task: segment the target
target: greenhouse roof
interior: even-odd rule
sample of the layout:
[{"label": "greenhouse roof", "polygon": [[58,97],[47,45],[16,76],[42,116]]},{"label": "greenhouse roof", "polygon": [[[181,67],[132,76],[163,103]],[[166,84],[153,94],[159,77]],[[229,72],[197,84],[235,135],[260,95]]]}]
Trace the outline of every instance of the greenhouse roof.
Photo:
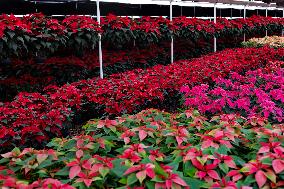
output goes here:
[{"label": "greenhouse roof", "polygon": [[[267,8],[272,9],[279,8],[283,7],[284,3],[284,0],[271,0],[273,1],[267,0],[260,1],[240,0],[195,0],[191,1],[187,0],[172,0],[173,5],[182,6],[193,6],[208,7],[213,7],[216,2],[219,8],[235,8],[240,9],[240,6],[245,6],[252,7],[256,9]],[[171,0],[99,0],[102,2],[122,3],[131,4],[148,4],[165,5],[169,5],[170,1]],[[31,2],[39,3],[41,4],[46,3],[50,4],[51,3],[67,3],[74,2],[87,3],[91,1],[97,1],[95,0],[26,0],[24,1]],[[219,6],[222,5],[224,6]]]},{"label": "greenhouse roof", "polygon": [[[244,7],[247,11],[249,17],[254,14],[265,16],[265,10],[268,9],[268,16],[277,17],[282,17],[283,7],[279,7],[274,3],[268,4],[261,1],[233,0],[191,0],[193,1],[185,0],[172,0],[173,10],[173,15],[174,17],[182,15],[189,17],[212,17],[214,4],[218,10],[218,16],[223,17],[239,17],[243,15]],[[0,14],[4,13],[8,14],[13,13],[17,15],[24,15],[35,12],[41,12],[47,15],[53,16],[56,15],[89,15],[96,16],[96,0],[0,0]],[[125,16],[169,16],[169,11],[168,7],[170,4],[170,0],[99,0],[101,3],[101,14],[104,16],[111,13],[116,15]]]}]

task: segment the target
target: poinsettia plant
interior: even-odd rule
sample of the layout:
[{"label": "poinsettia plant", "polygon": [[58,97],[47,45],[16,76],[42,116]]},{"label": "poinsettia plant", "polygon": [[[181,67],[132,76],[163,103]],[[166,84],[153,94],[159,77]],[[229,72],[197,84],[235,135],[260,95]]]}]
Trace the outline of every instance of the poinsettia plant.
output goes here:
[{"label": "poinsettia plant", "polygon": [[[0,160],[0,183],[6,187],[23,185],[32,188],[44,183],[53,184],[58,187],[95,188],[177,188],[255,188],[268,187],[272,188],[283,187],[284,167],[284,144],[282,140],[283,130],[283,125],[269,123],[265,118],[257,117],[249,119],[233,114],[226,114],[215,116],[209,118],[201,115],[195,110],[187,110],[181,113],[173,114],[153,109],[149,109],[134,115],[125,115],[116,119],[96,120],[90,120],[84,127],[84,134],[70,138],[54,138],[45,150],[37,150],[29,148],[22,150],[16,148],[10,152],[3,154]],[[171,135],[172,132],[179,135]]]},{"label": "poinsettia plant", "polygon": [[48,18],[44,15],[41,13],[34,13],[36,14],[32,14],[24,16],[22,22],[30,27],[31,33],[29,36],[25,36],[28,40],[28,44],[29,53],[33,55],[34,56],[46,57],[55,52],[60,48],[63,47],[66,42],[67,38],[65,34],[66,33],[65,28],[62,24],[59,23],[59,20],[55,19]]},{"label": "poinsettia plant", "polygon": [[132,19],[128,17],[119,17],[112,14],[102,18],[100,27],[93,18],[85,16],[70,16],[60,21],[56,19],[49,18],[40,13],[26,15],[23,19],[16,18],[12,15],[7,15],[3,14],[0,18],[0,40],[1,38],[0,48],[5,50],[5,57],[16,56],[36,55],[41,54],[46,56],[58,50],[66,49],[71,50],[75,48],[76,54],[82,56],[85,50],[94,49],[98,40],[98,34],[101,33],[103,37],[103,41],[106,45],[118,50],[123,47],[136,46],[143,46],[159,42],[163,40],[169,40],[172,36],[195,41],[201,37],[205,37],[208,40],[214,36],[219,37],[226,36],[239,35],[244,33],[249,34],[258,34],[267,30],[271,33],[280,31],[284,23],[283,18],[276,18],[256,16],[244,19],[228,20],[219,17],[217,24],[211,21],[193,18],[179,17],[175,18],[172,22],[169,19],[160,17],[156,18],[144,17],[137,19]]},{"label": "poinsettia plant", "polygon": [[0,58],[1,60],[7,58],[20,56],[28,52],[28,47],[27,43],[29,40],[29,35],[31,32],[30,26],[24,23],[18,18],[16,17],[12,14],[10,16],[3,14],[0,17]]},{"label": "poinsettia plant", "polygon": [[215,80],[216,84],[210,90],[209,85],[204,84],[190,88],[186,86],[182,87],[181,90],[185,95],[185,105],[192,107],[197,107],[202,113],[233,112],[237,112],[247,117],[251,117],[260,114],[266,118],[268,118],[272,121],[283,122],[284,117],[283,116],[284,99],[283,92],[283,82],[281,78],[283,78],[284,70],[278,67],[278,70],[273,73],[265,73],[262,69],[247,72],[245,76],[240,75],[237,73],[231,73],[230,78],[228,79],[219,78]]},{"label": "poinsettia plant", "polygon": [[[136,112],[148,106],[166,108],[181,107],[177,106],[180,99],[179,91],[182,86],[189,83],[193,87],[201,82],[203,83],[212,84],[216,78],[228,76],[231,71],[235,71],[241,73],[247,70],[252,69],[266,65],[268,60],[274,61],[283,57],[284,50],[264,47],[260,49],[246,48],[248,49],[231,49],[208,55],[202,57],[191,61],[181,61],[165,66],[159,65],[144,70],[138,69],[121,74],[114,74],[107,78],[100,80],[97,77],[89,80],[83,80],[69,84],[60,87],[52,85],[46,87],[44,93],[20,93],[13,101],[0,104],[0,127],[3,131],[0,136],[0,142],[1,146],[6,146],[6,150],[13,145],[27,147],[35,145],[44,146],[49,139],[56,136],[67,135],[69,128],[88,120],[95,115],[117,115],[125,113]],[[279,105],[269,106],[260,105],[265,107],[264,110],[271,113],[276,119],[281,118]],[[177,133],[181,133],[179,142],[187,138],[185,133],[178,128],[171,133],[164,133],[172,137]],[[281,98],[277,91],[281,91],[281,87],[277,90],[268,89],[275,100]],[[281,71],[280,74],[267,74],[267,77],[272,77],[282,78]],[[265,104],[267,99],[264,95],[260,100],[264,100]],[[262,95],[261,90],[257,95]],[[264,102],[258,102],[255,104],[261,104]],[[248,79],[251,78],[248,74]],[[271,69],[264,69],[268,71]]]},{"label": "poinsettia plant", "polygon": [[74,49],[74,47],[77,53],[78,54],[82,56],[84,51],[92,49],[92,50],[97,46],[98,40],[98,34],[102,32],[102,31],[97,21],[96,21],[90,17],[84,16],[69,16],[62,21],[62,25],[66,28],[67,32],[68,42],[66,43],[69,50]]}]

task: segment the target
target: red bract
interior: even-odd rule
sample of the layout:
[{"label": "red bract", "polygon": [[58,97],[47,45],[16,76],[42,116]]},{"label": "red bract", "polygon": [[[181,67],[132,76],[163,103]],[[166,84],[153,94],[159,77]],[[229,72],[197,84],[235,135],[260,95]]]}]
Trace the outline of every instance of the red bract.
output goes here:
[{"label": "red bract", "polygon": [[216,153],[216,156],[219,161],[220,159],[220,161],[225,163],[228,167],[232,168],[237,169],[237,167],[232,157],[230,156]]},{"label": "red bract", "polygon": [[[64,184],[60,181],[56,179],[48,178],[40,181],[36,181],[30,184],[26,184],[21,181],[11,177],[7,177],[4,181],[2,187],[6,188],[6,187],[10,188],[21,189],[47,189],[51,188],[56,189],[76,189],[72,186],[67,184]],[[1,177],[0,180],[1,182]]]},{"label": "red bract", "polygon": [[165,189],[170,189],[180,187],[184,187],[185,189],[189,189],[188,185],[185,182],[185,181],[180,178],[177,174],[172,174],[174,173],[169,172],[169,168],[168,171],[166,170],[168,174],[169,175],[165,178],[163,178],[165,181],[163,183],[159,182],[155,184],[155,188],[160,189],[167,188]]},{"label": "red bract", "polygon": [[262,163],[258,161],[253,161],[249,163],[248,163],[242,168],[243,172],[247,173],[248,175],[253,174],[255,174],[255,178],[257,183],[260,188],[266,183],[267,179],[267,173],[271,174],[270,177],[276,177],[274,173],[270,170],[269,171],[269,166]]},{"label": "red bract", "polygon": [[[64,26],[61,25],[58,20],[54,19],[50,19],[46,17],[41,13],[33,13],[35,14],[30,14],[23,17],[22,22],[30,27],[30,29],[33,35],[39,37],[44,37],[44,35],[49,33],[53,32],[56,34],[62,35],[66,32],[63,30],[65,30]],[[51,35],[50,37],[49,35],[49,40],[55,40],[57,39],[52,39]],[[47,27],[50,31],[46,30]]]},{"label": "red bract", "polygon": [[77,33],[79,31],[86,29],[90,29],[95,31],[96,32],[102,32],[102,31],[99,27],[98,22],[91,18],[92,17],[82,16],[77,16],[73,15],[75,16],[70,16],[66,18],[62,21],[62,24],[68,29],[66,30],[71,30],[72,32]]},{"label": "red bract", "polygon": [[159,150],[150,150],[150,152],[149,159],[154,162],[155,161],[162,161],[165,156],[163,153],[159,152]]},{"label": "red bract", "polygon": [[74,189],[74,187],[67,184],[64,184],[59,181],[60,180],[54,179],[49,178],[47,179],[46,179],[41,182],[36,182],[31,185],[34,187],[38,187],[36,186],[37,184],[39,188],[40,184],[42,188],[45,189],[51,188],[58,189]]},{"label": "red bract", "polygon": [[118,157],[129,160],[130,162],[137,163],[141,161],[141,157],[138,155],[139,154],[130,149],[126,150],[125,150],[123,154]]},{"label": "red bract", "polygon": [[151,178],[151,179],[155,177],[154,167],[156,166],[150,163],[146,164],[142,164],[133,166],[127,170],[126,171],[124,174],[125,175],[132,174],[130,173],[136,172],[136,176],[140,183],[144,182],[143,181],[146,177],[147,176]]},{"label": "red bract", "polygon": [[219,188],[222,189],[222,188],[225,189],[236,189],[238,188],[236,184],[232,181],[228,181],[224,178],[222,178],[221,181],[214,183],[211,187],[211,189]]},{"label": "red bract", "polygon": [[[220,160],[216,159],[213,160],[213,163],[209,163],[205,165],[202,164],[199,159],[195,158],[191,160],[192,164],[199,170],[196,172],[196,176],[201,179],[204,179],[208,181],[213,179],[216,180],[220,180],[220,177],[218,173],[214,170],[218,165],[220,162]],[[202,161],[206,161],[205,162],[209,159],[212,159],[206,156],[202,156],[204,157],[201,157]]]},{"label": "red bract", "polygon": [[219,145],[224,145],[228,148],[232,148],[232,146],[229,140],[226,139],[227,136],[225,132],[224,131],[216,130],[212,130],[211,132],[206,135],[201,135],[202,141],[202,149],[208,148],[211,147],[215,148],[219,148]]},{"label": "red bract", "polygon": [[92,182],[96,181],[95,179],[99,177],[101,174],[104,178],[106,175],[113,166],[112,162],[110,161],[114,160],[114,158],[102,157],[98,155],[94,155],[92,159],[82,160],[83,159],[79,159],[83,156],[81,154],[78,158],[78,152],[81,150],[77,151],[76,156],[77,159],[71,162],[66,165],[67,167],[71,167],[69,171],[69,178],[71,179],[76,178],[75,182],[83,182],[87,187],[91,187]]},{"label": "red bract", "polygon": [[258,153],[266,153],[272,151],[276,152],[273,150],[280,150],[283,154],[284,152],[284,148],[282,147],[281,146],[281,142],[270,142],[268,143],[262,142],[260,143],[262,147],[259,149]]},{"label": "red bract", "polygon": [[166,136],[174,136],[177,142],[178,146],[179,146],[183,143],[181,142],[186,142],[189,134],[187,130],[185,129],[187,128],[182,127],[178,126],[180,127],[173,127],[172,129],[173,131],[165,135]]}]

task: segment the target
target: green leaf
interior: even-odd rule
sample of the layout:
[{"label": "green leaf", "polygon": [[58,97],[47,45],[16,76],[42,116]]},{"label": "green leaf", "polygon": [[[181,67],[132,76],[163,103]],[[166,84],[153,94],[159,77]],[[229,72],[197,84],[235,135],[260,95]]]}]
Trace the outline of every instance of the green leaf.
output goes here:
[{"label": "green leaf", "polygon": [[78,182],[72,185],[72,186],[76,188],[83,189],[87,189],[87,188],[83,182]]},{"label": "green leaf", "polygon": [[64,167],[64,168],[55,173],[55,175],[60,176],[68,176],[69,174],[69,172],[70,168],[68,167]]},{"label": "green leaf", "polygon": [[224,163],[220,164],[219,163],[219,167],[226,175],[228,173],[229,169],[229,167]]},{"label": "green leaf", "polygon": [[169,175],[160,167],[160,165],[158,163],[154,162],[155,168],[154,169],[155,173],[160,174],[158,175],[162,175],[166,177]]},{"label": "green leaf", "polygon": [[25,37],[26,41],[29,41],[30,40],[30,36],[26,35],[24,35],[24,39]]},{"label": "green leaf", "polygon": [[82,39],[78,37],[76,37],[75,40],[80,46],[82,42]]},{"label": "green leaf", "polygon": [[247,185],[248,186],[253,183],[255,182],[254,175],[250,174],[252,175],[247,176],[244,181],[243,184],[243,185]]},{"label": "green leaf", "polygon": [[[17,45],[14,41],[9,41],[8,45],[10,49],[14,49],[12,50],[17,51],[18,46]],[[16,53],[15,51],[14,53]]]},{"label": "green leaf", "polygon": [[88,40],[89,39],[90,40],[91,39],[91,35],[87,33],[88,34],[85,34]]},{"label": "green leaf", "polygon": [[149,189],[155,189],[155,183],[150,181],[146,181],[146,188]]},{"label": "green leaf", "polygon": [[274,183],[276,183],[276,176],[273,171],[269,170],[265,173],[265,174],[267,178],[273,182]]},{"label": "green leaf", "polygon": [[128,175],[127,180],[127,185],[129,186],[133,184],[138,181],[137,177],[136,177],[135,173],[131,173],[133,174]]},{"label": "green leaf", "polygon": [[104,178],[109,172],[110,171],[109,168],[101,168],[100,167],[99,172],[103,177]]},{"label": "green leaf", "polygon": [[124,173],[127,169],[127,167],[122,165],[121,162],[122,164],[122,160],[120,159],[116,159],[112,161],[113,165],[114,165],[113,169],[110,170],[120,178],[122,177]]},{"label": "green leaf", "polygon": [[38,167],[39,169],[44,168],[45,168],[54,164],[54,162],[53,162],[49,159],[47,160],[42,162]]},{"label": "green leaf", "polygon": [[262,159],[261,161],[263,164],[272,165],[272,159],[270,158],[264,158],[266,159]]},{"label": "green leaf", "polygon": [[15,35],[16,34],[12,31],[7,31],[8,36],[11,38],[13,38]]},{"label": "green leaf", "polygon": [[127,178],[124,177],[120,179],[119,182],[120,183],[126,185],[127,183]]},{"label": "green leaf", "polygon": [[3,158],[1,159],[0,160],[0,164],[2,164],[6,163],[10,161],[8,158]]},{"label": "green leaf", "polygon": [[23,43],[24,43],[24,39],[20,36],[18,36],[17,39]]},{"label": "green leaf", "polygon": [[217,151],[220,155],[221,154],[227,155],[228,153],[229,151],[230,153],[230,149],[224,145],[220,145]]},{"label": "green leaf", "polygon": [[237,156],[232,156],[234,160],[234,163],[235,161],[236,165],[242,166],[247,162],[245,161],[241,158]]},{"label": "green leaf", "polygon": [[186,177],[183,177],[183,180],[187,183],[190,188],[194,189],[198,189],[202,188],[202,186],[206,183],[198,179]]},{"label": "green leaf", "polygon": [[183,170],[185,174],[191,177],[195,177],[194,176],[197,170],[192,164],[190,161],[187,161],[184,165],[184,170]]},{"label": "green leaf", "polygon": [[40,178],[48,177],[48,175],[46,171],[47,170],[40,170],[36,172],[38,173],[36,174],[38,174]]},{"label": "green leaf", "polygon": [[76,140],[69,140],[68,142],[64,144],[63,149],[69,150],[76,146],[76,142],[77,144]]},{"label": "green leaf", "polygon": [[177,170],[179,166],[179,161],[180,163],[179,158],[182,158],[180,155],[179,157],[176,157],[179,159],[176,159],[172,162],[166,165],[173,167],[172,168],[173,170]]},{"label": "green leaf", "polygon": [[126,186],[122,186],[122,187],[115,188],[118,189],[127,189],[127,187]]}]

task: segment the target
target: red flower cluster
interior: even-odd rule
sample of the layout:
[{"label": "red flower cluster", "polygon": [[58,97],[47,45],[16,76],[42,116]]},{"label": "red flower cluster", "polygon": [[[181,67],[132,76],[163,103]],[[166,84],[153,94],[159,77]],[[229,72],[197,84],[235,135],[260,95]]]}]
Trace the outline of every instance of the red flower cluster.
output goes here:
[{"label": "red flower cluster", "polygon": [[[50,136],[60,136],[60,130],[68,125],[73,113],[79,114],[83,112],[98,109],[103,109],[110,114],[130,113],[139,110],[147,103],[157,100],[162,101],[168,93],[166,92],[179,91],[180,87],[187,83],[194,85],[200,82],[211,82],[215,78],[227,76],[231,71],[240,72],[265,65],[268,60],[276,60],[284,55],[284,51],[280,49],[277,50],[265,47],[257,49],[251,48],[226,50],[189,61],[180,61],[168,66],[163,66],[159,65],[145,70],[138,69],[121,74],[116,74],[112,75],[108,78],[100,80],[96,78],[88,80],[84,80],[70,84],[65,85],[62,87],[50,86],[45,89],[46,94],[42,95],[37,93],[20,93],[13,102],[2,103],[0,106],[0,121],[2,132],[0,145],[2,146],[14,143],[28,145],[31,139],[42,142]],[[85,108],[89,106],[93,108]]]},{"label": "red flower cluster", "polygon": [[10,15],[2,14],[0,17],[0,38],[3,38],[4,36],[4,32],[6,29],[14,31],[15,30],[21,30],[25,31],[29,33],[31,33],[31,29],[30,26],[22,22],[22,20],[16,17],[12,14]]},{"label": "red flower cluster", "polygon": [[[31,14],[23,17],[22,22],[28,26],[29,26],[33,35],[39,37],[45,37],[44,34],[46,34],[54,32],[54,33],[63,35],[64,33],[64,27],[61,23],[60,25],[60,21],[56,19],[47,18],[47,17],[40,13],[34,13],[36,14]],[[53,36],[49,36],[47,37],[51,37]],[[19,17],[18,20],[20,20]]]},{"label": "red flower cluster", "polygon": [[173,27],[175,32],[179,32],[185,29],[191,32],[201,32],[210,34],[215,35],[219,33],[226,32],[231,32],[234,30],[244,30],[249,31],[256,30],[262,27],[263,28],[267,27],[269,30],[270,26],[270,25],[279,26],[283,25],[284,24],[284,20],[281,18],[262,17],[260,16],[253,16],[245,19],[241,18],[233,20],[229,20],[224,18],[218,18],[216,23],[215,25],[213,21],[205,20],[194,18],[178,17],[173,19]]},{"label": "red flower cluster", "polygon": [[66,18],[62,21],[62,25],[66,27],[66,29],[71,31],[72,32],[76,33],[85,29],[93,30],[100,33],[102,31],[99,26],[97,21],[96,21],[90,17],[84,16],[77,16],[73,15],[75,16],[70,16]]}]

